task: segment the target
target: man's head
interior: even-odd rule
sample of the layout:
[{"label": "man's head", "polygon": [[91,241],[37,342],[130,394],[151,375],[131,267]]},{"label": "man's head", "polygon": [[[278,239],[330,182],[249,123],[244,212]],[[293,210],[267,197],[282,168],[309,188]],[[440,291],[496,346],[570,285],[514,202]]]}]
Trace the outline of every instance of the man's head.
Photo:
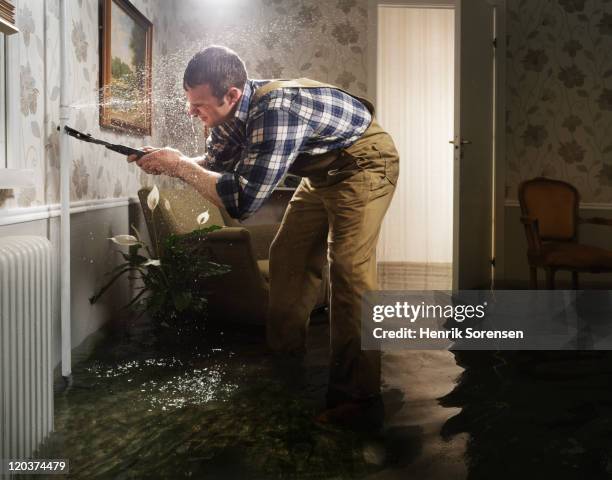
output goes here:
[{"label": "man's head", "polygon": [[197,117],[208,127],[212,127],[222,124],[233,116],[235,107],[241,97],[247,78],[246,69],[244,63],[236,53],[228,48],[220,46],[209,46],[194,55],[187,65],[184,75],[183,84],[189,104],[189,114]]}]

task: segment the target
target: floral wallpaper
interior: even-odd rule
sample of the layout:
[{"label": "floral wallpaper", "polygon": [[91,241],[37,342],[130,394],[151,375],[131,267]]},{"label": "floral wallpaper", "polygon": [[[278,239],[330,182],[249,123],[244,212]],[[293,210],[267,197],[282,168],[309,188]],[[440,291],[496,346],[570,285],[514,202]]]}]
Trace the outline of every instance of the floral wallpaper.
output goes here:
[{"label": "floral wallpaper", "polygon": [[[227,2],[220,8],[212,8],[211,3],[198,0],[183,0],[176,14],[176,32],[169,47],[172,53],[166,60],[171,96],[184,102],[182,87],[182,73],[187,62],[199,49],[211,44],[220,44],[232,48],[243,58],[250,78],[288,78],[307,77],[338,85],[359,95],[367,95],[367,42],[368,0],[251,0],[247,2]],[[168,125],[169,142],[194,155],[203,143],[202,135],[194,140],[193,130],[182,109],[173,108],[166,115],[173,120]]]},{"label": "floral wallpaper", "polygon": [[224,44],[237,51],[245,61],[250,76],[256,78],[268,78],[310,76],[326,82],[335,83],[361,94],[366,93],[366,60],[367,0],[251,0],[245,7],[245,2],[225,6],[225,11],[205,12],[207,4],[197,0],[185,0],[178,16],[179,43],[174,45],[188,59],[200,48],[212,43]]},{"label": "floral wallpaper", "polygon": [[[364,96],[367,90],[367,0],[258,0],[225,3],[222,8],[197,0],[134,0],[135,5],[154,23],[153,65],[154,69],[153,136],[148,138],[120,135],[98,128],[98,20],[97,1],[76,0],[69,14],[71,125],[105,139],[130,145],[172,145],[191,154],[202,153],[203,140],[199,125],[190,122],[186,114],[181,82],[184,65],[197,50],[211,43],[228,45],[243,57],[251,78],[309,77],[336,84]],[[563,179],[577,185],[585,202],[612,203],[612,65],[607,54],[612,48],[612,0],[507,0],[507,80],[506,197],[514,200],[520,181],[539,175]],[[59,202],[59,0],[32,2],[21,0],[17,2],[17,24],[20,29],[19,106],[22,120],[19,130],[22,157],[12,160],[11,167],[34,169],[36,188],[15,190],[0,208],[48,204]],[[112,152],[80,142],[72,142],[71,198],[77,200],[133,196],[141,185],[155,183],[168,186],[172,181],[164,177],[150,177]]]},{"label": "floral wallpaper", "polygon": [[[35,188],[16,189],[0,207],[9,208],[51,204],[59,202],[59,100],[60,87],[59,0],[32,2],[20,0],[16,2],[16,20],[19,30],[20,47],[19,58],[20,100],[21,125],[17,126],[21,149],[21,158],[9,160],[9,167],[34,169],[35,175]],[[99,129],[98,114],[98,2],[91,0],[77,0],[69,11],[69,91],[71,107],[69,125],[107,140],[137,146],[154,143],[162,127],[154,124],[153,137],[143,138],[121,135]],[[135,195],[142,184],[150,184],[152,179],[133,165],[127,165],[123,157],[98,147],[80,142],[70,142],[72,163],[71,180],[71,200],[76,201]],[[165,42],[168,32],[169,3],[162,0],[133,0],[134,5],[155,24],[153,54],[166,49]],[[154,79],[156,61],[154,56]]]},{"label": "floral wallpaper", "polygon": [[612,70],[609,54],[612,48],[612,0],[509,0],[507,15],[507,121],[506,198],[516,198],[518,185],[522,180],[541,175],[568,181],[577,187],[584,202],[612,203]]},{"label": "floral wallpaper", "polygon": [[[69,12],[69,59],[70,125],[104,139],[137,147],[144,144],[177,146],[190,154],[201,153],[204,142],[199,126],[191,123],[185,113],[185,101],[182,89],[182,73],[187,61],[197,50],[210,43],[224,44],[234,49],[243,57],[251,78],[308,77],[336,84],[362,95],[367,91],[366,47],[367,0],[258,0],[224,3],[222,9],[202,0],[133,0],[134,5],[154,23],[153,68],[153,136],[145,138],[121,135],[98,128],[98,2],[94,0],[75,0]],[[60,89],[59,0],[33,2],[17,0],[17,24],[20,29],[20,110],[22,119],[19,134],[22,151],[21,158],[11,160],[13,168],[32,168],[35,172],[35,188],[15,190],[0,208],[25,207],[59,202],[59,95]],[[72,201],[136,195],[140,186],[154,182],[161,186],[173,184],[171,178],[146,176],[135,165],[127,165],[123,157],[94,145],[73,141],[70,145],[72,164],[70,179]]]}]

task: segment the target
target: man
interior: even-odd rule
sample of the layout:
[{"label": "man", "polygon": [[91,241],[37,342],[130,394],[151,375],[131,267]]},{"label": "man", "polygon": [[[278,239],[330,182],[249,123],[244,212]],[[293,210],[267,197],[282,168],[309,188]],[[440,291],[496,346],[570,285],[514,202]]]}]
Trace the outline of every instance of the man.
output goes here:
[{"label": "man", "polygon": [[393,195],[398,175],[398,155],[391,138],[374,120],[372,104],[332,86],[305,79],[285,81],[257,81],[248,79],[244,64],[237,54],[225,47],[211,46],[197,53],[190,61],[185,71],[183,84],[189,104],[189,114],[197,117],[211,130],[206,157],[188,159],[175,149],[152,149],[136,163],[147,173],[171,175],[182,179],[235,218],[244,219],[261,207],[287,172],[304,177],[285,213],[280,229],[270,248],[270,308],[267,335],[269,346],[276,351],[298,354],[304,351],[309,316],[315,303],[326,258],[330,268],[330,318],[331,352],[330,378],[327,398],[328,410],[318,418],[322,421],[349,421],[380,402],[380,351],[361,351],[360,332],[361,297],[366,290],[376,290],[376,246],[381,223]]}]

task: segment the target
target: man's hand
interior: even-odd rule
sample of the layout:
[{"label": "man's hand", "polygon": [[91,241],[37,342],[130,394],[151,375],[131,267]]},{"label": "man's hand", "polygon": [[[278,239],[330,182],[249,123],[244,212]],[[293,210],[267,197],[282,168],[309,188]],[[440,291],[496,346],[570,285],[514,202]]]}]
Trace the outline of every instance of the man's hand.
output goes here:
[{"label": "man's hand", "polygon": [[128,156],[128,162],[136,162],[138,166],[148,174],[158,175],[163,174],[170,176],[177,176],[179,164],[184,160],[183,154],[179,151],[175,149],[167,147],[162,149],[146,146],[141,149],[148,153],[139,159],[134,155]]},{"label": "man's hand", "polygon": [[221,177],[221,173],[211,171],[204,168],[197,163],[205,157],[197,157],[192,159],[184,156],[180,151],[168,147],[160,149],[147,146],[141,149],[147,154],[138,159],[137,155],[132,155],[128,156],[128,162],[134,162],[147,173],[156,175],[163,174],[179,178],[190,185],[206,198],[219,207],[224,207],[223,203],[217,192],[216,187],[217,181]]}]

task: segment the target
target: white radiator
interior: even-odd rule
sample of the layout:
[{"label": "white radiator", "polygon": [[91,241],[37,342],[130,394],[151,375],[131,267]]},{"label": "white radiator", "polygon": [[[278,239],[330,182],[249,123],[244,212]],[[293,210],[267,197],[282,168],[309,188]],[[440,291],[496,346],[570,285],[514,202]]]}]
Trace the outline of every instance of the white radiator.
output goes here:
[{"label": "white radiator", "polygon": [[51,244],[46,238],[31,236],[0,237],[0,459],[28,459],[53,428],[53,371],[51,363],[52,275]]}]

